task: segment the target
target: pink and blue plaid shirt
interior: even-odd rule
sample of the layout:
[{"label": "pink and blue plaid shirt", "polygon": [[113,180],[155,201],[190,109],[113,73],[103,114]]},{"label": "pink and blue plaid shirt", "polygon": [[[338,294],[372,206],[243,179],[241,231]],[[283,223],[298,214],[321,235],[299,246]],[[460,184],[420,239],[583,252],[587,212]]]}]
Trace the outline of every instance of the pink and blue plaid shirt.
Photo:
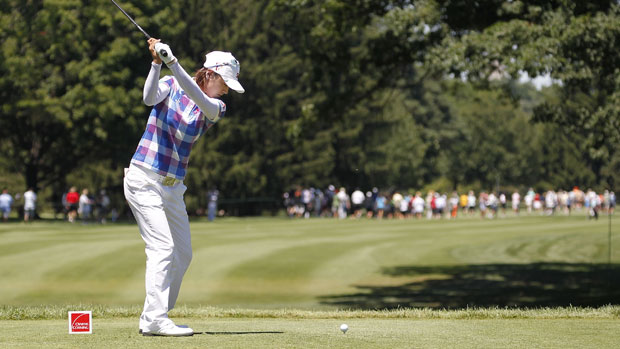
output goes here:
[{"label": "pink and blue plaid shirt", "polygon": [[185,177],[191,149],[193,145],[198,139],[203,134],[225,114],[226,108],[225,104],[218,100],[220,105],[218,117],[213,121],[209,120],[200,109],[183,90],[173,76],[167,76],[159,80],[170,87],[170,93],[164,100],[153,107],[148,120],[145,131],[132,158],[131,163],[150,169],[159,174],[181,180]]}]

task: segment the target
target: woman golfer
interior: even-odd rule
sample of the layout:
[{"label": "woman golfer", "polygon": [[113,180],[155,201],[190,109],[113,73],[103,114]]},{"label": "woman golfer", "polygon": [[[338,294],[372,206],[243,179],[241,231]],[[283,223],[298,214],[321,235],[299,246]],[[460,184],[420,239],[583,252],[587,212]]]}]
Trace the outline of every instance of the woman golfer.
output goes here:
[{"label": "woman golfer", "polygon": [[[143,91],[143,99],[145,104],[153,107],[150,113],[145,131],[132,158],[129,168],[125,170],[124,185],[125,196],[137,222],[144,242],[147,259],[145,276],[146,298],[139,325],[142,335],[181,336],[193,336],[193,329],[176,325],[166,315],[175,305],[182,280],[192,257],[191,240],[189,222],[183,197],[186,187],[183,183],[192,146],[202,134],[224,116],[226,105],[217,98],[227,93],[229,88],[241,93],[245,92],[238,80],[240,64],[229,52],[214,51],[207,54],[203,68],[197,71],[194,77],[190,77],[177,61],[169,47],[155,39],[149,39],[148,44],[153,60]],[[162,61],[166,64],[173,74],[159,80]]]}]

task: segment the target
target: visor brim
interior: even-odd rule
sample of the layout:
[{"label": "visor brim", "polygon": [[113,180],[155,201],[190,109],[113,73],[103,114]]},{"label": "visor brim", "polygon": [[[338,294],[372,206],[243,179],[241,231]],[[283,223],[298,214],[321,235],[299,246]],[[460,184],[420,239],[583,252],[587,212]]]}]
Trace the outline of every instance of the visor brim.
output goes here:
[{"label": "visor brim", "polygon": [[239,81],[232,79],[225,79],[224,81],[229,88],[241,94],[245,92],[245,90],[239,82]]}]

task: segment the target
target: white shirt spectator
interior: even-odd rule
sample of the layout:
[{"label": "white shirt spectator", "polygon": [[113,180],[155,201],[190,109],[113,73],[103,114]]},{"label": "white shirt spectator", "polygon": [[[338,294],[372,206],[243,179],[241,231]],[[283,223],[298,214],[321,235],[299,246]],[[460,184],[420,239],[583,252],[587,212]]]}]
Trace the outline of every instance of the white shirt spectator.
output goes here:
[{"label": "white shirt spectator", "polygon": [[312,191],[308,189],[303,189],[302,194],[302,202],[306,205],[307,205],[311,202],[312,198]]},{"label": "white shirt spectator", "polygon": [[446,205],[446,195],[439,195],[436,199],[436,208],[441,210],[445,209]]},{"label": "white shirt spectator", "polygon": [[78,211],[82,214],[83,213],[90,213],[91,211],[91,206],[92,202],[88,195],[83,193],[80,197],[79,200],[79,207]]},{"label": "white shirt spectator", "polygon": [[347,210],[349,207],[349,196],[346,192],[345,188],[343,186],[338,193],[337,192],[336,196],[339,201],[339,205],[337,209],[338,217],[342,219],[347,217]]},{"label": "white shirt spectator", "polygon": [[520,203],[520,195],[519,193],[515,191],[512,195],[512,208],[516,210],[519,207]]},{"label": "white shirt spectator", "polygon": [[598,204],[598,196],[594,191],[590,190],[589,189],[586,195],[586,199],[588,202],[590,207],[596,207]]},{"label": "white shirt spectator", "polygon": [[413,208],[415,213],[423,213],[424,209],[425,203],[424,199],[419,196],[416,196],[414,199],[413,204]]},{"label": "white shirt spectator", "polygon": [[24,210],[35,210],[37,197],[36,193],[33,192],[35,191],[29,190],[28,191],[24,193]]},{"label": "white shirt spectator", "polygon": [[547,208],[555,208],[557,204],[557,197],[555,192],[550,190],[550,191],[547,192],[545,198],[545,204]]},{"label": "white shirt spectator", "polygon": [[341,188],[339,192],[337,194],[338,200],[339,198],[340,203],[345,203],[349,201],[349,197],[346,192],[344,188]]},{"label": "white shirt spectator", "polygon": [[0,194],[0,208],[7,207],[11,207],[12,203],[13,203],[13,199],[11,195],[7,193],[2,193],[4,194]]},{"label": "white shirt spectator", "polygon": [[449,201],[450,201],[451,208],[454,209],[456,207],[458,207],[459,200],[458,196],[452,196]]},{"label": "white shirt spectator", "polygon": [[490,206],[495,207],[497,204],[497,198],[494,193],[490,193],[488,197],[487,204],[487,206]]},{"label": "white shirt spectator", "polygon": [[365,196],[363,192],[359,190],[355,190],[352,194],[351,196],[351,200],[354,205],[359,205],[363,204],[364,200],[365,200]]},{"label": "white shirt spectator", "polygon": [[468,195],[468,207],[473,208],[476,206],[476,196],[472,193]]},{"label": "white shirt spectator", "polygon": [[400,208],[400,204],[403,199],[403,196],[398,192],[397,192],[392,196],[392,200],[394,204],[394,207],[396,207]]},{"label": "white shirt spectator", "polygon": [[409,210],[409,206],[410,198],[409,196],[405,196],[401,201],[400,203],[400,207],[399,208],[401,212],[406,212]]},{"label": "white shirt spectator", "polygon": [[529,192],[525,197],[525,203],[527,207],[531,207],[534,199],[534,195],[530,195]]}]

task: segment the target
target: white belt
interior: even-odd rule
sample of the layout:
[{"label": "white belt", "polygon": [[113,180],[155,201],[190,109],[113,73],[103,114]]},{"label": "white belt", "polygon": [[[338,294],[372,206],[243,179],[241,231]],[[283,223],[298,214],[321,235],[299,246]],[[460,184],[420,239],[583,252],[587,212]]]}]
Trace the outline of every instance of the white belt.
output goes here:
[{"label": "white belt", "polygon": [[129,168],[141,171],[143,173],[150,178],[160,183],[165,186],[173,186],[181,182],[181,180],[171,177],[160,175],[156,173],[151,170],[138,165],[131,163],[133,164],[130,164]]}]

